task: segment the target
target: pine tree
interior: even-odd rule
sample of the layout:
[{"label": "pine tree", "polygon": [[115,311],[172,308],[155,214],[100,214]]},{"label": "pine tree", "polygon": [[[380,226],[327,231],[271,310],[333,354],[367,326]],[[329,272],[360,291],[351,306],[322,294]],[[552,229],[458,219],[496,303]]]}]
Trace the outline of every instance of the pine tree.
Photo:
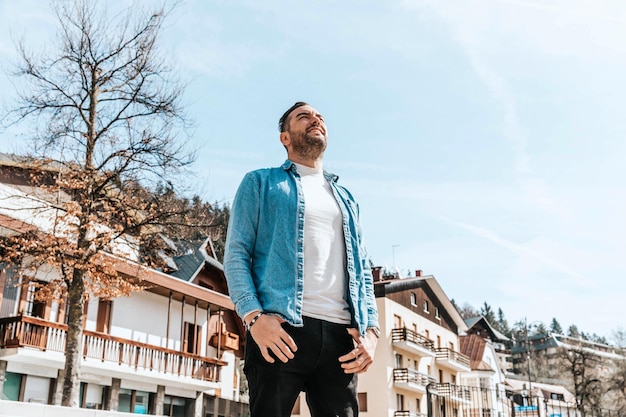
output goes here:
[{"label": "pine tree", "polygon": [[560,324],[559,323],[556,318],[552,318],[552,320],[550,326],[550,332],[557,334],[563,334],[563,331]]}]

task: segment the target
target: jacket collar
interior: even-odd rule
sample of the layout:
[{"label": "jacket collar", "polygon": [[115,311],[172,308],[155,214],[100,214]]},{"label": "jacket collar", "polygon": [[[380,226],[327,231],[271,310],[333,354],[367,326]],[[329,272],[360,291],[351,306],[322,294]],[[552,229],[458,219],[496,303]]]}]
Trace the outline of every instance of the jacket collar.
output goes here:
[{"label": "jacket collar", "polygon": [[[288,159],[280,166],[286,171],[292,171],[290,172],[295,173],[297,172],[297,168],[294,162]],[[328,172],[324,169],[323,173],[326,179],[333,182],[337,182],[339,177],[335,174]]]}]

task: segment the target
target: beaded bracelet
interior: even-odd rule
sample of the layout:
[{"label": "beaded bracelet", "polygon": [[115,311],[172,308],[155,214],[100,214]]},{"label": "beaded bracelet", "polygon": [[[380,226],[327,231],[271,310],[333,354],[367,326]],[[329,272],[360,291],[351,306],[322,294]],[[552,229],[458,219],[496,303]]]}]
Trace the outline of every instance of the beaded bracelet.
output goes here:
[{"label": "beaded bracelet", "polygon": [[247,330],[250,331],[250,330],[257,320],[264,314],[263,312],[259,312],[250,320],[249,324],[246,325]]}]

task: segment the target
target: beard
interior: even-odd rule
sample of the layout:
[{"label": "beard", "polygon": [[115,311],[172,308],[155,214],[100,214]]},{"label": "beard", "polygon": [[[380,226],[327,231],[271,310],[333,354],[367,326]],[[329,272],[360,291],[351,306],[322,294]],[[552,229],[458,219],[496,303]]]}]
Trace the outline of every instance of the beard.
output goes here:
[{"label": "beard", "polygon": [[292,134],[292,139],[291,139],[293,151],[297,154],[308,159],[317,159],[325,150],[327,146],[327,136],[321,136],[317,134],[310,134],[308,131],[296,134]]}]

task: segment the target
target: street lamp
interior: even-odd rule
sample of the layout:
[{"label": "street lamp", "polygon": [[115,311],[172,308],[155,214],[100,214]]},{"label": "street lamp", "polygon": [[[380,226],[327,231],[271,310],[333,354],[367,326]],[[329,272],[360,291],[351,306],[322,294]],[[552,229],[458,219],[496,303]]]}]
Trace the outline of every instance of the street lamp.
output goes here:
[{"label": "street lamp", "polygon": [[532,402],[532,391],[531,358],[531,350],[529,338],[529,327],[536,323],[543,324],[541,321],[534,321],[529,324],[526,317],[524,317],[524,323],[523,321],[524,330],[524,334],[526,347],[527,361],[528,387],[529,395]]},{"label": "street lamp", "polygon": [[531,365],[531,361],[530,346],[528,332],[528,326],[526,317],[524,318],[525,336],[525,340],[527,352],[527,364],[528,374],[529,392],[529,396],[532,402],[532,386]]}]

